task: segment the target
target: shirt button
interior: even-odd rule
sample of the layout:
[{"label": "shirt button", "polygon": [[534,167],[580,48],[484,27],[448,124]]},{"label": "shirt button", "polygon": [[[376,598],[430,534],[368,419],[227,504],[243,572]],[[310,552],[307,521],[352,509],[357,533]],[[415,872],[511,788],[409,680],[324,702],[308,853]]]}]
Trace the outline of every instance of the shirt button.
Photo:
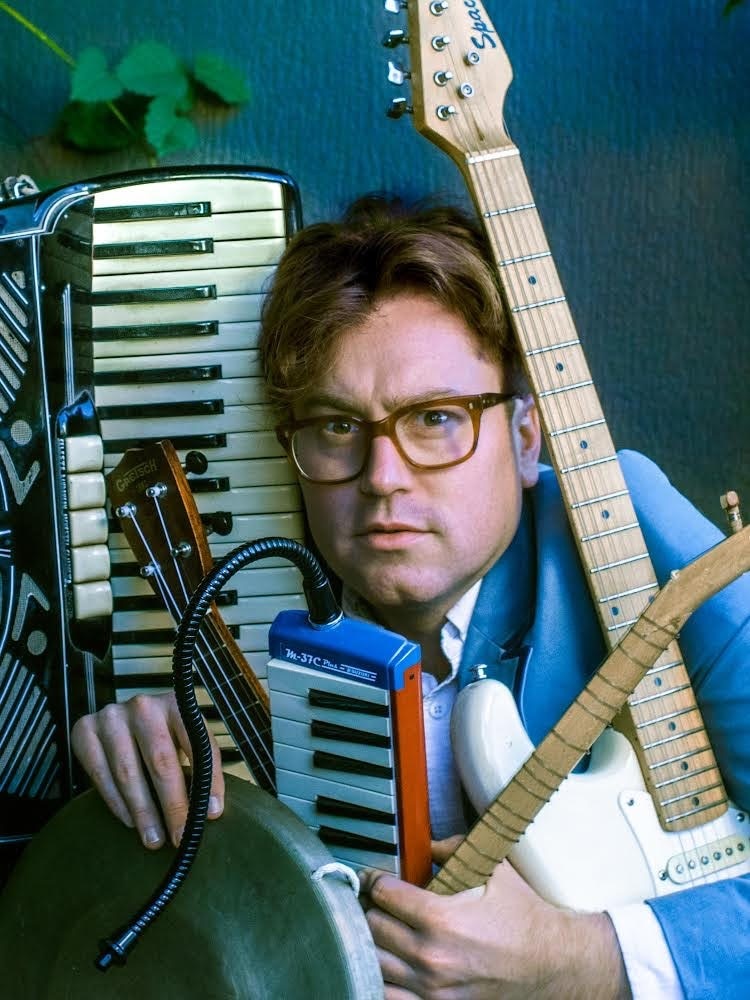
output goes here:
[{"label": "shirt button", "polygon": [[432,702],[429,707],[429,712],[432,718],[438,719],[444,716],[445,712],[445,707],[442,703],[438,702]]}]

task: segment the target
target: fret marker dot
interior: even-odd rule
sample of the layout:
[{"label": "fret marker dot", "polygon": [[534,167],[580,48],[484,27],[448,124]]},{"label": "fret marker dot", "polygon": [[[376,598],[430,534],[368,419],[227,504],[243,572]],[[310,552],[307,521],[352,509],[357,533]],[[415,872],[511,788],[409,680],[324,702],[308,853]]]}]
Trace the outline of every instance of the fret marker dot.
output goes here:
[{"label": "fret marker dot", "polygon": [[601,515],[603,519],[608,520],[610,516],[610,512],[606,509],[604,510],[603,510]]},{"label": "fret marker dot", "polygon": [[557,362],[555,366],[557,371],[563,372],[564,368],[564,364],[561,362]]},{"label": "fret marker dot", "polygon": [[676,723],[672,721],[673,722],[669,722],[668,727],[669,731],[675,731],[677,727],[676,728]]},{"label": "fret marker dot", "polygon": [[532,285],[535,285],[537,281],[536,276],[532,275],[531,274],[528,278],[528,283]]},{"label": "fret marker dot", "polygon": [[584,450],[588,448],[588,442],[585,440],[581,440],[580,443],[580,448]]},{"label": "fret marker dot", "polygon": [[616,606],[611,608],[611,612],[613,616],[617,616],[621,613],[619,607],[616,607]]},{"label": "fret marker dot", "polygon": [[654,682],[655,686],[660,687],[662,684],[662,679],[658,677],[654,679]]},{"label": "fret marker dot", "polygon": [[685,771],[689,770],[689,766],[688,762],[682,762],[681,767],[682,770]]}]

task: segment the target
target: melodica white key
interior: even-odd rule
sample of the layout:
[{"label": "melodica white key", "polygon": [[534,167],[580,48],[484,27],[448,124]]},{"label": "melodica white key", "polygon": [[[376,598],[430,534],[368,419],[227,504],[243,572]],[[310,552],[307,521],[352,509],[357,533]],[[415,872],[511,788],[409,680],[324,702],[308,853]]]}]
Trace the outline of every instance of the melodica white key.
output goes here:
[{"label": "melodica white key", "polygon": [[420,649],[399,635],[362,621],[346,618],[328,628],[313,628],[305,611],[285,610],[278,615],[270,629],[268,677],[278,797],[315,831],[337,860],[355,867],[375,867],[393,873],[415,884],[425,884],[431,872],[429,814],[421,694]]}]

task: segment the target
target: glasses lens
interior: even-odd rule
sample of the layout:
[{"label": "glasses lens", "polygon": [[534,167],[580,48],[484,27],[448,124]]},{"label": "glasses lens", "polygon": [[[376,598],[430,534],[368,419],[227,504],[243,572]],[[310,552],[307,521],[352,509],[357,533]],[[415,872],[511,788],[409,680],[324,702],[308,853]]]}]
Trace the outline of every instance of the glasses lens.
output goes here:
[{"label": "glasses lens", "polygon": [[364,463],[367,451],[368,433],[357,423],[344,417],[332,417],[321,422],[298,428],[292,436],[292,449],[295,460],[302,473],[311,479],[323,482],[332,482],[357,475]]},{"label": "glasses lens", "polygon": [[412,408],[400,416],[395,426],[395,432],[403,451],[412,462],[425,466],[438,466],[459,461],[469,455],[474,446],[474,426],[468,410],[459,405],[441,403],[435,407],[429,405]]}]

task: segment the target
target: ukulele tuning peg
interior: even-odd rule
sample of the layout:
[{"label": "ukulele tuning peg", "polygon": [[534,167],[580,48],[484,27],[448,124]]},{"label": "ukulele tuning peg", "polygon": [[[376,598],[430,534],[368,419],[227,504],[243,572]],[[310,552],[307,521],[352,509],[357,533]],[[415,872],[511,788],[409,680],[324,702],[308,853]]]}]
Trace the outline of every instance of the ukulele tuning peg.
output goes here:
[{"label": "ukulele tuning peg", "polygon": [[196,451],[191,451],[186,454],[184,466],[184,470],[187,472],[201,475],[206,472],[208,465],[208,459],[202,452]]},{"label": "ukulele tuning peg", "polygon": [[384,0],[384,8],[388,13],[399,14],[401,10],[407,9],[408,5],[407,0]]},{"label": "ukulele tuning peg", "polygon": [[408,104],[406,98],[394,98],[386,113],[388,117],[396,120],[401,118],[405,114],[409,114],[413,113],[413,107]]}]

